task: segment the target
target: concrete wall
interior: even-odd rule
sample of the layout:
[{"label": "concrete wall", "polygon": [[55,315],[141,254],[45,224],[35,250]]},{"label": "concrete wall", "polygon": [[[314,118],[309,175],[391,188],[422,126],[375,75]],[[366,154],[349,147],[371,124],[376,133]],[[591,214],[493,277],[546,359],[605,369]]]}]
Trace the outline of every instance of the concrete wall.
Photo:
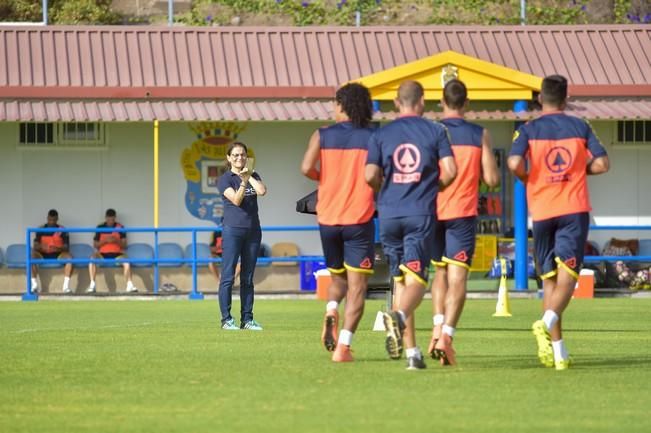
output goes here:
[{"label": "concrete wall", "polygon": [[[107,124],[108,150],[17,150],[17,123],[0,123],[0,202],[4,204],[0,210],[0,248],[13,243],[25,243],[24,232],[27,227],[45,223],[48,208],[55,208],[59,211],[61,224],[68,226],[94,226],[102,221],[105,208],[114,207],[118,213],[118,220],[127,226],[153,226],[153,186],[152,125],[143,123]],[[256,169],[261,175],[269,190],[266,196],[259,199],[261,221],[263,225],[315,225],[315,218],[295,213],[295,200],[315,189],[315,184],[299,175],[299,166],[307,140],[314,129],[322,124],[293,123],[275,124],[252,123],[238,138],[253,148],[256,154]],[[185,123],[162,123],[160,133],[160,226],[215,226],[211,223],[194,218],[186,209],[184,199],[186,183],[180,163],[181,152],[197,138]],[[270,245],[278,241],[291,240],[297,242],[304,253],[319,254],[320,246],[317,232],[297,233],[265,233],[263,241]],[[161,241],[172,241],[185,245],[191,241],[187,235],[161,235]],[[73,234],[70,242],[92,242],[92,234]],[[151,235],[129,234],[131,242],[153,242]]]},{"label": "concrete wall", "polygon": [[[616,134],[616,124],[612,122],[594,122],[592,127],[609,152],[611,164],[610,172],[600,176],[590,176],[589,181],[593,210],[592,215],[593,223],[599,225],[651,225],[651,162],[651,145],[634,147],[626,147],[618,146],[615,142]],[[590,238],[598,242],[601,248],[610,237],[627,238],[651,239],[651,231],[627,231],[614,232],[596,231],[591,231]]]},{"label": "concrete wall", "polygon": [[[117,208],[119,220],[128,226],[151,226],[153,222],[152,178],[153,174],[152,139],[152,125],[143,123],[107,124],[108,150],[17,150],[17,123],[0,123],[0,221],[0,247],[24,242],[24,228],[44,223],[48,208],[59,209],[61,223],[68,226],[93,226],[102,221],[104,210],[109,207]],[[296,122],[292,123],[250,123],[239,138],[253,148],[256,154],[256,169],[262,176],[269,189],[268,195],[259,199],[262,225],[314,225],[315,217],[297,214],[294,210],[296,199],[312,191],[316,185],[299,174],[299,166],[307,140],[314,129],[323,124],[315,122]],[[647,188],[651,181],[651,150],[617,148],[612,144],[614,123],[594,122],[595,130],[609,150],[612,163],[611,173],[590,179],[594,220],[599,224],[651,224],[651,194]],[[161,191],[160,226],[210,226],[214,224],[194,218],[185,208],[184,199],[186,184],[180,165],[180,153],[195,140],[196,136],[185,123],[162,123],[161,128],[160,167]],[[317,232],[265,233],[263,241],[270,245],[278,241],[291,240],[299,244],[302,254],[320,254],[321,250]],[[495,147],[509,149],[513,128],[511,123],[487,122],[483,124],[491,130]],[[590,235],[601,243],[609,237],[651,237],[650,232],[596,233]],[[162,235],[160,241],[173,241],[184,245],[191,240],[188,235]],[[134,234],[130,236],[132,242],[151,242],[151,236]],[[92,234],[72,236],[72,242],[91,242]],[[507,198],[511,196],[511,178],[507,182]],[[510,210],[510,200],[504,206]]]}]

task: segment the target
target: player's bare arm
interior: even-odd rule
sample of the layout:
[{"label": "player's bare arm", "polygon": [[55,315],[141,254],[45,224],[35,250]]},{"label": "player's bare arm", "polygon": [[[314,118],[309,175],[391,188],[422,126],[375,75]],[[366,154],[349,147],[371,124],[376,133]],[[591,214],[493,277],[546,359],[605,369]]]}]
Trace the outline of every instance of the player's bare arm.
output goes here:
[{"label": "player's bare arm", "polygon": [[380,190],[382,183],[382,175],[381,168],[374,164],[367,164],[365,168],[365,179],[368,185],[376,192]]},{"label": "player's bare arm", "polygon": [[610,165],[608,156],[600,156],[589,161],[587,165],[587,175],[596,175],[603,174],[609,171],[609,167]]},{"label": "player's bare arm", "polygon": [[301,171],[303,175],[310,179],[318,181],[320,176],[320,172],[316,167],[320,158],[320,135],[318,130],[316,130],[311,137],[301,165]]},{"label": "player's bare arm", "polygon": [[481,172],[483,182],[491,188],[499,186],[500,182],[500,177],[496,161],[493,152],[491,138],[489,131],[484,128],[482,138]]},{"label": "player's bare arm", "polygon": [[519,179],[524,183],[527,184],[528,175],[525,164],[524,158],[518,155],[514,155],[509,157],[507,161],[507,165],[510,171]]},{"label": "player's bare arm", "polygon": [[441,190],[451,184],[455,179],[457,175],[457,168],[455,160],[453,156],[448,156],[443,158],[439,162],[440,171],[439,184]]}]

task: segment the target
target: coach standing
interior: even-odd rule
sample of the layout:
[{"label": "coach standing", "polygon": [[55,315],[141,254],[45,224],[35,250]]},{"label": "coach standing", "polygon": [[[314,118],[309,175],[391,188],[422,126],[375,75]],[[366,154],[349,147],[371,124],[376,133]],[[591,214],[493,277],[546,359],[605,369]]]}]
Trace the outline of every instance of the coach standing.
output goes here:
[{"label": "coach standing", "polygon": [[[261,241],[261,230],[258,212],[257,195],[266,195],[266,188],[258,174],[247,168],[247,147],[243,142],[233,142],[227,150],[227,159],[230,169],[219,178],[218,187],[221,192],[224,206],[222,240],[223,251],[222,256],[222,276],[219,287],[219,301],[222,318],[221,323],[222,329],[229,330],[247,329],[252,330],[262,330],[262,326],[253,319],[254,288],[253,278]],[[231,315],[232,290],[238,258],[241,262],[240,283],[241,317],[239,328]]]}]

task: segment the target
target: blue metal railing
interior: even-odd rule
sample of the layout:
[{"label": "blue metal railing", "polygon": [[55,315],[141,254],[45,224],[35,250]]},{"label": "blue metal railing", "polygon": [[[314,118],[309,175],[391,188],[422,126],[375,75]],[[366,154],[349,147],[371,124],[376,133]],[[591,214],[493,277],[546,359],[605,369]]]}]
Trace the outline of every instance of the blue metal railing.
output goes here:
[{"label": "blue metal railing", "polygon": [[[620,260],[642,262],[651,262],[651,256],[584,256],[584,262],[616,261]],[[644,231],[651,230],[651,225],[632,226],[628,225],[611,225],[607,226],[603,225],[591,225],[589,230],[601,230],[616,231],[620,230],[625,231]]]},{"label": "blue metal railing", "polygon": [[[100,263],[106,265],[126,263],[154,265],[154,282],[153,293],[158,294],[159,278],[159,263],[180,263],[192,265],[192,288],[188,298],[192,300],[201,300],[205,296],[197,290],[197,265],[211,262],[220,263],[222,258],[197,258],[197,232],[219,232],[222,228],[214,227],[164,227],[154,228],[150,227],[128,228],[65,228],[61,227],[51,228],[45,228],[39,227],[26,229],[26,258],[25,262],[26,274],[26,292],[21,298],[25,301],[37,301],[39,296],[31,291],[32,265],[56,262],[78,264]],[[79,233],[110,233],[117,232],[154,233],[154,257],[150,259],[137,259],[133,258],[111,259],[96,258],[40,259],[32,258],[32,249],[31,238],[33,233],[56,233],[56,232]],[[191,233],[192,258],[159,259],[159,233]],[[318,260],[323,260],[323,256],[302,256],[268,257],[258,257],[258,263],[282,262],[304,262]],[[262,230],[266,232],[277,232],[318,231],[318,226],[263,226]]]}]

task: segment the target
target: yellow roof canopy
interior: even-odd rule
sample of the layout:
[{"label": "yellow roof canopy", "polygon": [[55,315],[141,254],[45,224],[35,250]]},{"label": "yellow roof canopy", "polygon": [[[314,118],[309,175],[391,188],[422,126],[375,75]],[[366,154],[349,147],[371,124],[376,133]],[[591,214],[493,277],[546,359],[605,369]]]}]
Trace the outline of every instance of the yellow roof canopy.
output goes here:
[{"label": "yellow roof canopy", "polygon": [[424,86],[426,100],[434,100],[441,99],[443,87],[448,80],[456,78],[464,82],[468,89],[468,99],[473,100],[527,100],[532,99],[533,93],[540,90],[542,78],[452,51],[446,51],[351,81],[360,83],[368,87],[374,100],[391,100],[395,99],[398,87],[403,80],[416,80]]}]

